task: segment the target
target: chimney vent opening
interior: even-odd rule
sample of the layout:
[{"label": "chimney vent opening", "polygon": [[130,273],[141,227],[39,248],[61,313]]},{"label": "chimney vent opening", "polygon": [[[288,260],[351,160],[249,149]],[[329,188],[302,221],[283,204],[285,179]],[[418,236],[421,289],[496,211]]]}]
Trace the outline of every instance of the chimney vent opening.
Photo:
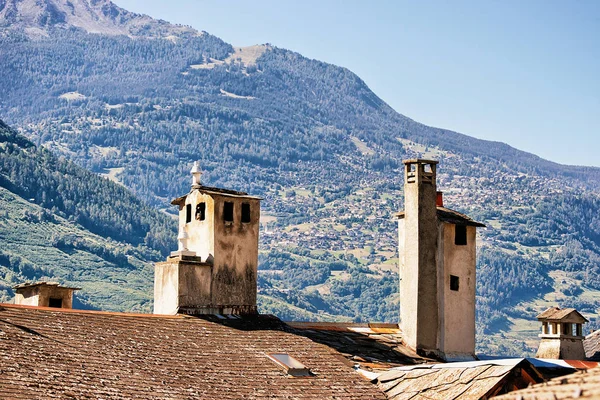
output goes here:
[{"label": "chimney vent opening", "polygon": [[192,219],[192,206],[191,204],[187,204],[186,207],[186,223],[190,223]]},{"label": "chimney vent opening", "polygon": [[206,216],[205,214],[206,210],[206,203],[202,202],[196,205],[195,219],[200,221],[204,221]]},{"label": "chimney vent opening", "polygon": [[455,245],[460,246],[467,245],[467,227],[464,225],[455,225]]},{"label": "chimney vent opening", "polygon": [[234,218],[234,203],[232,202],[224,202],[223,214],[223,218],[224,222],[233,222]]},{"label": "chimney vent opening", "polygon": [[54,308],[62,308],[62,298],[49,298],[49,301],[48,306]]},{"label": "chimney vent opening", "polygon": [[251,221],[251,213],[250,204],[248,203],[242,203],[242,209],[241,222],[244,223],[250,223]]},{"label": "chimney vent opening", "polygon": [[453,291],[459,291],[459,277],[454,275],[450,275],[450,289]]}]

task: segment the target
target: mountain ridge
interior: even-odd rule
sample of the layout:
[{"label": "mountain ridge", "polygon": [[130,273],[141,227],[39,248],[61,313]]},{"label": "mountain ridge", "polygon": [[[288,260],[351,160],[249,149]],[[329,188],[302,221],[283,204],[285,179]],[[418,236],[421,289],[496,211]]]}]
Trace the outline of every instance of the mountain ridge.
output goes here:
[{"label": "mountain ridge", "polygon": [[0,5],[0,26],[8,26],[22,29],[32,37],[40,36],[48,36],[48,29],[55,28],[67,28],[72,27],[82,29],[89,33],[94,33],[116,35],[125,35],[133,37],[163,37],[201,34],[193,28],[184,26],[171,24],[165,21],[154,19],[146,15],[130,12],[107,0],[1,0]]}]

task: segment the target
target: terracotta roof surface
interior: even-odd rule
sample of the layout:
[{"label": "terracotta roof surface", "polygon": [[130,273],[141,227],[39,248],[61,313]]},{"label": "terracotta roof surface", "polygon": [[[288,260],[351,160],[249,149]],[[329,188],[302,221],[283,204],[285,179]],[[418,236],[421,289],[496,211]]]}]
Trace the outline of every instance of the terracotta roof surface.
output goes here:
[{"label": "terracotta roof surface", "polygon": [[398,400],[414,400],[435,399],[454,400],[458,399],[469,400],[488,398],[498,393],[503,393],[516,387],[526,387],[529,383],[542,382],[543,378],[531,364],[525,358],[508,360],[482,361],[458,363],[454,363],[395,368],[381,374],[376,380],[379,387],[385,392],[389,399]]},{"label": "terracotta roof surface", "polygon": [[316,342],[324,344],[336,350],[348,359],[351,364],[358,364],[362,369],[371,370],[387,369],[395,366],[421,364],[427,362],[437,362],[437,360],[421,357],[408,347],[404,345],[402,333],[397,324],[366,324],[344,323],[294,322],[286,322],[297,334],[305,336]]},{"label": "terracotta roof surface", "polygon": [[[237,319],[203,318],[184,316],[161,316],[42,308],[0,304],[0,398],[23,399],[30,398],[179,399],[199,398],[206,399],[272,398],[315,399],[384,399],[383,393],[348,366],[336,351],[302,336],[285,331],[287,327],[275,317],[259,316]],[[290,377],[283,368],[268,357],[268,353],[287,353],[311,370],[312,377]]]},{"label": "terracotta roof surface", "polygon": [[580,314],[577,310],[573,308],[569,308],[561,309],[558,307],[550,307],[535,317],[540,320],[544,319],[549,320],[554,320],[558,321],[564,319],[572,313],[576,313],[576,317],[580,317],[577,319],[582,319],[587,322],[588,320]]},{"label": "terracotta roof surface", "polygon": [[[437,215],[438,219],[444,222],[460,225],[466,225],[480,227],[485,227],[485,225],[481,223],[476,221],[469,217],[463,214],[453,210],[443,207],[437,206]],[[398,219],[404,219],[405,215],[404,211],[403,211],[396,214]]]},{"label": "terracotta roof surface", "polygon": [[550,400],[585,399],[600,399],[600,367],[591,369],[577,372],[573,374],[560,377],[551,380],[545,383],[539,384],[501,396],[493,399],[516,400]]}]

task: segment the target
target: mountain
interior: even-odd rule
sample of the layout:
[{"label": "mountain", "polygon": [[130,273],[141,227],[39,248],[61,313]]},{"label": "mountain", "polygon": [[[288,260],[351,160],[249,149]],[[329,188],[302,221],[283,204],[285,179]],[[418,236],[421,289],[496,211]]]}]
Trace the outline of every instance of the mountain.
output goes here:
[{"label": "mountain", "polygon": [[63,0],[0,0],[0,26],[10,31],[22,31],[32,38],[48,36],[49,30],[78,28],[86,32],[110,35],[124,35],[132,37],[156,37],[172,39],[182,35],[197,35],[198,32],[188,27],[170,24],[165,21],[153,19],[147,16],[130,12],[119,7],[107,0],[81,0],[77,1]]},{"label": "mountain", "polygon": [[[298,53],[268,45],[237,48],[207,33],[192,33],[169,38],[161,32],[165,24],[157,22],[139,35],[95,34],[68,22],[44,23],[45,36],[30,37],[27,26],[15,25],[2,16],[0,50],[0,115],[37,145],[123,185],[157,209],[174,212],[168,201],[189,190],[189,168],[193,160],[200,160],[207,184],[241,190],[264,196],[259,279],[260,309],[293,319],[397,320],[397,232],[393,214],[402,208],[403,158],[422,157],[440,159],[438,187],[445,192],[445,204],[487,224],[480,234],[478,293],[478,338],[481,351],[503,354],[529,354],[538,341],[535,313],[552,304],[576,306],[598,326],[600,255],[600,168],[559,165],[501,143],[479,140],[455,132],[426,126],[394,111],[373,93],[361,79],[347,69],[303,57]],[[36,14],[55,1],[40,1]],[[72,1],[78,11],[91,2]],[[128,22],[116,23],[120,29],[129,29]]]},{"label": "mountain", "polygon": [[81,168],[69,161],[58,158],[43,148],[39,148],[0,121],[0,235],[2,246],[0,250],[0,301],[9,301],[14,296],[11,286],[30,280],[56,279],[85,289],[78,298],[85,308],[101,308],[151,310],[153,271],[151,262],[162,259],[175,244],[176,224],[172,219],[147,206],[122,187]]}]

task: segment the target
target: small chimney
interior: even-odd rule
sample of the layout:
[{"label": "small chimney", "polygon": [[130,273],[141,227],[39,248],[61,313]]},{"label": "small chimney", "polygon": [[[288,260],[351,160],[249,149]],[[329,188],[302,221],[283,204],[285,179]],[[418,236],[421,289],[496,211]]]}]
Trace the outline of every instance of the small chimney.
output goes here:
[{"label": "small chimney", "polygon": [[437,191],[436,194],[436,206],[439,207],[443,207],[443,192],[439,191]]},{"label": "small chimney", "polygon": [[539,336],[541,340],[540,345],[536,354],[536,358],[560,359],[575,360],[585,360],[585,354],[583,340],[585,339],[582,327],[588,320],[576,310],[572,308],[561,309],[557,307],[550,307],[536,317],[542,324],[541,334]]},{"label": "small chimney", "polygon": [[56,282],[38,282],[34,283],[25,283],[13,287],[16,293],[15,300],[15,304],[45,307],[51,307],[68,309],[72,309],[73,293],[80,288],[62,286]]}]

